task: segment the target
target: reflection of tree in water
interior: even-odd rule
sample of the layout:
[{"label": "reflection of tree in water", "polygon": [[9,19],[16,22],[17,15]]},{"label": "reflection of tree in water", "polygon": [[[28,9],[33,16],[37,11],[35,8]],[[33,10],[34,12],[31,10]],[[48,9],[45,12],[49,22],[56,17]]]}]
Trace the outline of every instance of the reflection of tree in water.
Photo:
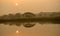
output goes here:
[{"label": "reflection of tree in water", "polygon": [[6,22],[2,24],[13,26],[12,25],[20,26],[23,25],[25,27],[31,27],[35,26],[35,23],[28,22],[24,23],[16,22]]},{"label": "reflection of tree in water", "polygon": [[7,25],[13,25],[20,26],[22,24],[18,22],[5,22],[2,24]]},{"label": "reflection of tree in water", "polygon": [[[44,23],[48,23],[48,24],[52,22],[5,22],[2,24],[7,25],[14,26],[12,25],[21,26],[22,25],[27,28],[33,27],[37,24],[35,23],[38,23],[42,25],[46,24]],[[51,24],[55,24],[57,23],[53,23]],[[59,24],[58,22],[57,24]]]},{"label": "reflection of tree in water", "polygon": [[24,23],[23,26],[26,27],[31,27],[35,26],[35,23]]}]

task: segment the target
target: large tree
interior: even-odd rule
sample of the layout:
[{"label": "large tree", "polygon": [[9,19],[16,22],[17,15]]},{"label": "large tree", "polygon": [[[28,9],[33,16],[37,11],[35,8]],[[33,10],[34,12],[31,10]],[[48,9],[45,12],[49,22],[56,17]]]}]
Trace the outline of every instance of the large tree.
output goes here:
[{"label": "large tree", "polygon": [[32,17],[36,17],[34,16],[36,15],[30,12],[27,12],[23,14],[23,17],[28,17],[28,18]]}]

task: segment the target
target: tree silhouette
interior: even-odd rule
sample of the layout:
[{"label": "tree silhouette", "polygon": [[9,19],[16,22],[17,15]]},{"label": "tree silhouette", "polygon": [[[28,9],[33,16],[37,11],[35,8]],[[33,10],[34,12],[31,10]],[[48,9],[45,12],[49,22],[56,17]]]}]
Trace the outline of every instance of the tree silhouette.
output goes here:
[{"label": "tree silhouette", "polygon": [[14,15],[13,14],[9,14],[7,18],[8,19],[14,19]]},{"label": "tree silhouette", "polygon": [[27,12],[23,14],[23,17],[29,17],[27,18],[34,17],[35,17],[35,14],[28,12]]},{"label": "tree silhouette", "polygon": [[21,18],[21,14],[20,13],[16,13],[14,17],[16,19],[17,19]]},{"label": "tree silhouette", "polygon": [[8,15],[4,15],[0,17],[0,19],[7,19]]}]

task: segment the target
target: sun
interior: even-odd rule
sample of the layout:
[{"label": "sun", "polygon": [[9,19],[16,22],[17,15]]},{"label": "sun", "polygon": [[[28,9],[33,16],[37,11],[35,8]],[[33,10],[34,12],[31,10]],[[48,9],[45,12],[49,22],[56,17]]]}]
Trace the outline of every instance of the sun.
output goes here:
[{"label": "sun", "polygon": [[16,3],[16,6],[18,6],[18,3]]},{"label": "sun", "polygon": [[19,33],[18,29],[16,32],[17,33]]}]

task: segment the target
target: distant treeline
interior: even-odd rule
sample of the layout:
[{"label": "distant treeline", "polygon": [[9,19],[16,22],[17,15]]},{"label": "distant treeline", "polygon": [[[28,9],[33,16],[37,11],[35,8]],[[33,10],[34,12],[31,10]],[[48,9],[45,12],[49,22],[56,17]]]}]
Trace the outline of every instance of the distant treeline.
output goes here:
[{"label": "distant treeline", "polygon": [[0,23],[5,22],[49,22],[56,23],[60,23],[60,12],[41,12],[37,14],[34,14],[30,12],[27,12],[23,14],[18,13],[14,14],[11,14],[0,16]]}]

